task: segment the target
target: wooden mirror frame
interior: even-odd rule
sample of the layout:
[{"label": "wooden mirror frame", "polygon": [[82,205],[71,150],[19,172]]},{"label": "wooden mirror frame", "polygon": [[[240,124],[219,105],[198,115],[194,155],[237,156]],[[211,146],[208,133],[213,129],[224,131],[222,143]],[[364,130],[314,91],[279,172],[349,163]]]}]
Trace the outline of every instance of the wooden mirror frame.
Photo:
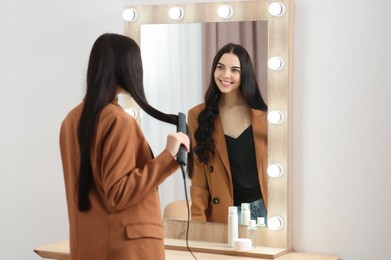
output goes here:
[{"label": "wooden mirror frame", "polygon": [[[291,115],[292,58],[293,26],[293,0],[282,0],[278,1],[264,0],[235,1],[196,3],[160,4],[152,5],[133,5],[125,6],[125,9],[133,8],[137,13],[137,18],[132,22],[125,21],[124,33],[140,44],[140,38],[141,24],[179,24],[186,23],[255,21],[259,20],[268,22],[268,60],[272,57],[281,57],[284,61],[284,68],[276,71],[268,69],[268,104],[269,112],[274,110],[281,111],[283,115],[283,122],[276,124],[268,124],[268,164],[279,163],[284,167],[284,174],[280,177],[269,177],[268,186],[268,218],[279,216],[285,221],[282,229],[275,231],[266,228],[262,233],[263,240],[267,238],[264,246],[275,248],[283,248],[288,250],[292,249],[291,220],[291,126],[292,122]],[[231,18],[227,19],[220,18],[217,14],[217,8],[225,3],[233,7],[233,14]],[[282,3],[285,7],[285,13],[281,16],[272,16],[268,10],[271,3]],[[168,12],[171,7],[181,7],[184,11],[184,16],[182,20],[173,20],[168,16]]]}]

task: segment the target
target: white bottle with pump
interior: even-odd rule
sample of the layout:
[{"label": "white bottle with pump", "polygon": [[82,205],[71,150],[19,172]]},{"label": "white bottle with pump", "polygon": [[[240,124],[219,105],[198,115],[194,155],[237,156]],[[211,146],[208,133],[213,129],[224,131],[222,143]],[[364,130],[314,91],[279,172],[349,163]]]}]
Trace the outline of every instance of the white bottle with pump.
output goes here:
[{"label": "white bottle with pump", "polygon": [[241,203],[241,224],[244,225],[249,225],[249,223],[251,216],[250,207],[250,203]]},{"label": "white bottle with pump", "polygon": [[237,238],[238,240],[238,210],[236,206],[230,206],[228,209],[228,244],[230,247],[234,247],[234,243]]}]

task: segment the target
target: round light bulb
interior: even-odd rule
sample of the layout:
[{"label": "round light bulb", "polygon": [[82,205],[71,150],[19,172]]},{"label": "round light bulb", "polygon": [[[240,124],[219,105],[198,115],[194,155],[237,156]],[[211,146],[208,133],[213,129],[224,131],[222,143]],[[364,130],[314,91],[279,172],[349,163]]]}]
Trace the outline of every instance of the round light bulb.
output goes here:
[{"label": "round light bulb", "polygon": [[271,15],[276,17],[280,17],[280,16],[284,15],[286,9],[284,4],[280,2],[274,2],[269,5],[268,10]]},{"label": "round light bulb", "polygon": [[269,122],[273,124],[281,124],[284,120],[284,114],[279,110],[275,110],[268,112],[268,117],[267,117]]},{"label": "round light bulb", "polygon": [[134,118],[137,119],[138,117],[138,111],[135,107],[132,107],[124,109],[125,111],[126,112]]},{"label": "round light bulb", "polygon": [[268,228],[274,231],[281,230],[284,226],[284,220],[279,216],[275,216],[268,219]]},{"label": "round light bulb", "polygon": [[233,13],[233,11],[232,6],[228,5],[222,5],[218,7],[217,12],[218,16],[224,19],[228,19],[232,17]]},{"label": "round light bulb", "polygon": [[180,7],[173,7],[169,9],[169,17],[174,20],[181,20],[184,16],[184,9]]},{"label": "round light bulb", "polygon": [[268,67],[272,70],[279,71],[283,69],[285,64],[283,58],[279,56],[274,56],[276,57],[271,57],[268,61]]},{"label": "round light bulb", "polygon": [[267,172],[269,176],[274,178],[279,177],[281,177],[283,175],[284,171],[283,165],[279,163],[276,163],[269,165],[267,169]]},{"label": "round light bulb", "polygon": [[131,22],[134,22],[137,18],[137,11],[133,8],[129,8],[124,10],[123,11],[122,15],[124,20]]}]

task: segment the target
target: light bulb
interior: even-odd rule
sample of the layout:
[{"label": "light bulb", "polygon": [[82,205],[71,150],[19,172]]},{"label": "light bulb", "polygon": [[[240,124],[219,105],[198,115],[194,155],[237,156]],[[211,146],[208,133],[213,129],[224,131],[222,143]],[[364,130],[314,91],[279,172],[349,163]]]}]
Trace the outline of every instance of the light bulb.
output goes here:
[{"label": "light bulb", "polygon": [[284,226],[284,220],[279,216],[275,216],[270,218],[269,217],[267,224],[268,228],[274,231],[281,230]]},{"label": "light bulb", "polygon": [[276,17],[280,17],[280,16],[284,15],[286,9],[284,4],[280,2],[274,2],[269,5],[268,10],[271,15]]},{"label": "light bulb", "polygon": [[134,22],[137,18],[137,11],[133,8],[129,8],[124,10],[123,11],[122,15],[124,20],[131,22]]},{"label": "light bulb", "polygon": [[125,111],[126,112],[134,118],[137,119],[138,117],[138,111],[135,107],[132,107],[124,109]]},{"label": "light bulb", "polygon": [[283,58],[279,56],[274,56],[276,57],[271,57],[268,61],[268,66],[271,70],[278,71],[282,70],[284,67],[285,63]]},{"label": "light bulb", "polygon": [[283,165],[279,163],[276,163],[269,165],[267,169],[267,172],[269,176],[274,178],[279,177],[281,177],[283,175],[284,171]]},{"label": "light bulb", "polygon": [[268,112],[268,117],[267,117],[269,122],[273,124],[281,124],[284,120],[284,114],[279,110],[275,110]]},{"label": "light bulb", "polygon": [[180,7],[173,7],[169,9],[169,17],[174,20],[181,20],[184,16],[184,9]]},{"label": "light bulb", "polygon": [[228,19],[232,17],[233,13],[233,11],[232,6],[228,5],[222,5],[218,7],[217,12],[218,16],[224,19]]}]

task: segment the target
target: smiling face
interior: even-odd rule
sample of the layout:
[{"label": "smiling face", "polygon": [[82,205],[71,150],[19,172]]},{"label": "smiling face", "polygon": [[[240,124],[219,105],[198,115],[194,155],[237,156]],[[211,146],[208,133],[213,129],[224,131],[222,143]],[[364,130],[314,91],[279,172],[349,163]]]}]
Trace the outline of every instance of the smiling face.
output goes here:
[{"label": "smiling face", "polygon": [[241,83],[241,68],[239,58],[235,54],[231,53],[224,53],[220,59],[215,69],[214,74],[214,78],[217,86],[222,93],[225,94],[238,91]]}]

